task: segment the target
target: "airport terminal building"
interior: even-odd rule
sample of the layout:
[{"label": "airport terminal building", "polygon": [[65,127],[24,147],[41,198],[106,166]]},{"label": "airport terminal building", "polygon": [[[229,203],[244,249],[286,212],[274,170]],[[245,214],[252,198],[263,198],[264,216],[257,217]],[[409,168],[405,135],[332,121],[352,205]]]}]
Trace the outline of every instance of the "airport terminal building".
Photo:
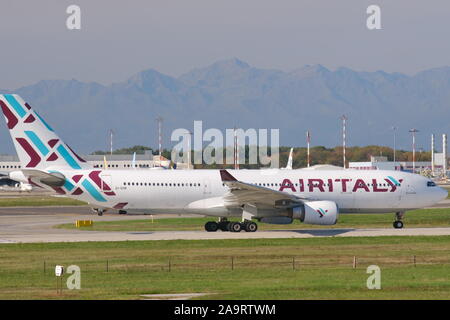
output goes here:
[{"label": "airport terminal building", "polygon": [[[133,155],[127,154],[114,154],[112,155],[82,155],[81,157],[89,163],[95,168],[104,168],[105,164],[105,157],[106,159],[106,165],[108,169],[125,169],[133,167]],[[22,169],[19,159],[17,155],[0,155],[0,172],[8,172]],[[154,157],[150,152],[143,154],[136,154],[135,163],[136,168],[150,168],[158,166],[158,161],[155,161]]]},{"label": "airport terminal building", "polygon": [[383,156],[371,156],[370,161],[366,162],[349,162],[349,168],[357,170],[397,170],[402,171],[413,172],[414,169],[416,173],[425,175],[434,176],[444,176],[443,172],[446,170],[446,166],[444,165],[443,161],[436,160],[439,157],[435,157],[435,161],[433,164],[431,161],[418,161],[414,162],[408,161],[388,161],[387,157]]}]

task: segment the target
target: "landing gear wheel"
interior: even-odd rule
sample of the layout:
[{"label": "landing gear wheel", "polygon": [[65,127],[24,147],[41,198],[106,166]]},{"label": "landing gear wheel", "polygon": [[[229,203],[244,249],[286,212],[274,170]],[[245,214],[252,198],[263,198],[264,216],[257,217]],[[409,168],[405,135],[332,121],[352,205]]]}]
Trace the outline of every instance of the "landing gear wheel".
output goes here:
[{"label": "landing gear wheel", "polygon": [[205,230],[208,232],[216,232],[218,229],[218,224],[216,222],[212,221],[205,223]]},{"label": "landing gear wheel", "polygon": [[399,229],[403,228],[403,222],[401,221],[396,221],[393,223],[393,227],[397,229]]},{"label": "landing gear wheel", "polygon": [[240,232],[242,230],[242,226],[241,223],[237,222],[231,222],[229,226],[229,231],[234,232]]},{"label": "landing gear wheel", "polygon": [[100,209],[95,210],[97,211],[98,216],[102,216],[104,211]]},{"label": "landing gear wheel", "polygon": [[256,232],[258,227],[256,223],[251,221],[249,221],[244,224],[244,228],[246,232]]},{"label": "landing gear wheel", "polygon": [[218,224],[218,229],[220,229],[220,230],[225,232],[230,231],[229,228],[230,222],[228,221],[220,221]]}]

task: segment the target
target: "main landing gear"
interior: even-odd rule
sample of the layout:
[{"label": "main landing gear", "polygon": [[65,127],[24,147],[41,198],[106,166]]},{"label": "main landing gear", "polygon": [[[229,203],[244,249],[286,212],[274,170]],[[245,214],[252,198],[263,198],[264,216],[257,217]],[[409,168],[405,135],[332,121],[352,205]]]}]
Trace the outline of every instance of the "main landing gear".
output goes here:
[{"label": "main landing gear", "polygon": [[396,212],[396,221],[394,221],[393,226],[394,228],[399,229],[403,228],[403,222],[401,221],[404,215],[404,212]]},{"label": "main landing gear", "polygon": [[93,210],[98,216],[102,216],[105,210],[103,209],[98,208],[94,208]]},{"label": "main landing gear", "polygon": [[215,232],[220,229],[222,231],[239,232],[243,230],[247,232],[256,232],[257,230],[257,225],[254,221],[234,222],[228,221],[227,219],[223,218],[222,218],[218,221],[220,222],[210,221],[205,224],[205,230],[208,232]]}]

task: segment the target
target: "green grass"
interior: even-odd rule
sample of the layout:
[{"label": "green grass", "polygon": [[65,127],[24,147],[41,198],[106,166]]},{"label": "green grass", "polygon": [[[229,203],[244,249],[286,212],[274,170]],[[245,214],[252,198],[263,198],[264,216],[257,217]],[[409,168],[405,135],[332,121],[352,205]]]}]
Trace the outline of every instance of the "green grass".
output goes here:
[{"label": "green grass", "polygon": [[[154,219],[152,223],[150,216],[145,219],[133,220],[105,221],[96,221],[92,227],[82,228],[87,230],[106,231],[159,231],[192,230],[204,230],[204,224],[213,218],[176,218]],[[394,214],[341,214],[337,224],[333,226],[325,226],[327,228],[390,228],[394,219]],[[405,216],[404,221],[406,227],[450,227],[450,209],[439,209],[424,209],[407,212]],[[273,225],[258,223],[259,230],[279,230],[325,228],[322,226],[306,225],[296,220],[293,224],[287,225]],[[74,224],[57,225],[57,228],[64,228],[71,229],[75,228]]]},{"label": "green grass", "polygon": [[[209,299],[438,299],[450,299],[450,236],[435,237],[399,237],[276,239],[222,240],[97,242],[36,244],[0,244],[0,299],[139,299],[141,294],[206,292],[212,294],[202,298]],[[56,294],[53,269],[55,264],[69,265],[74,264],[81,267],[81,290],[65,290],[61,296]],[[381,290],[370,290],[366,289],[367,265],[377,264],[381,269]],[[353,255],[357,257],[357,269],[352,268]],[[295,271],[291,265],[295,256]],[[234,270],[230,267],[233,256]],[[416,255],[416,267],[412,262]],[[46,271],[44,274],[44,261],[46,261]],[[106,267],[107,259],[109,267],[107,272]]]},{"label": "green grass", "polygon": [[86,203],[81,201],[63,197],[41,196],[26,196],[28,197],[8,198],[0,198],[0,207],[21,207],[48,206],[79,206],[86,205]]}]

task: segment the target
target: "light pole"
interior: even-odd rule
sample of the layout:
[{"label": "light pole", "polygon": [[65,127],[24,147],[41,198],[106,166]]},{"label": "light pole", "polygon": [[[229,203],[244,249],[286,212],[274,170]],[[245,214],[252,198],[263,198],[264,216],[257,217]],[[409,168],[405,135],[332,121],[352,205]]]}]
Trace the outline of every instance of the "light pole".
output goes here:
[{"label": "light pole", "polygon": [[192,132],[190,131],[189,130],[187,134],[189,135],[187,152],[188,164],[188,169],[192,168],[191,167],[191,146]]},{"label": "light pole", "polygon": [[115,133],[113,129],[111,129],[109,130],[110,140],[110,155],[114,154],[113,153],[113,137],[114,133]]},{"label": "light pole", "polygon": [[414,129],[410,129],[409,132],[412,133],[413,149],[413,173],[415,173],[415,137],[417,132],[419,132],[419,130],[412,128]]},{"label": "light pole", "polygon": [[343,167],[345,170],[346,166],[346,120],[349,119],[345,116],[347,115],[342,115],[341,118],[343,127],[342,129],[343,147]]},{"label": "light pole", "polygon": [[431,136],[431,173],[434,178],[435,172],[435,164],[434,160],[435,144],[435,136],[433,133]]},{"label": "light pole", "polygon": [[156,119],[158,126],[158,144],[160,160],[161,162],[162,148],[162,126],[163,118],[160,116],[159,115]]},{"label": "light pole", "polygon": [[307,167],[310,167],[310,141],[311,135],[310,137],[310,132],[309,129],[306,133],[307,141]]},{"label": "light pole", "polygon": [[395,167],[396,157],[396,131],[397,127],[393,126],[392,128],[394,137],[394,142],[393,155],[393,159],[394,165]]}]

